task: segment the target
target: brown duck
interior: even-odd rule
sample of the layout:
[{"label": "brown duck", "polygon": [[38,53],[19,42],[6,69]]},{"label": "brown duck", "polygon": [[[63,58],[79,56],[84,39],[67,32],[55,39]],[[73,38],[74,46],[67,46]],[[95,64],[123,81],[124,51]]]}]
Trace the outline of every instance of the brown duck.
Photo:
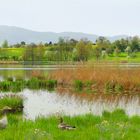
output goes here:
[{"label": "brown duck", "polygon": [[65,123],[64,122],[62,117],[59,118],[60,123],[58,124],[58,128],[64,130],[73,130],[77,128],[74,126],[69,125]]}]

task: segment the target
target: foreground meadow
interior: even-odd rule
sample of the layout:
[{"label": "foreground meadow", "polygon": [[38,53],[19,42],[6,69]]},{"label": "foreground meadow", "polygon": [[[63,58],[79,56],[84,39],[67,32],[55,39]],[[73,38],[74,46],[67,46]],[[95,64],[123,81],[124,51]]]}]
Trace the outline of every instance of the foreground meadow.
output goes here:
[{"label": "foreground meadow", "polygon": [[63,140],[72,140],[70,139],[77,140],[139,140],[140,138],[140,125],[139,127],[140,121],[140,117],[136,116],[129,118],[129,117],[125,115],[124,111],[120,110],[117,110],[112,113],[104,112],[102,116],[103,117],[95,116],[90,114],[81,116],[72,117],[72,118],[67,116],[63,117],[65,122],[69,124],[74,125],[76,126],[76,130],[62,130],[58,129],[58,118],[54,116],[53,116],[49,118],[39,118],[35,120],[35,122],[27,120],[26,121],[22,119],[20,114],[15,115],[9,114],[8,117],[9,123],[7,128],[3,130],[0,130],[0,139],[3,140]]}]

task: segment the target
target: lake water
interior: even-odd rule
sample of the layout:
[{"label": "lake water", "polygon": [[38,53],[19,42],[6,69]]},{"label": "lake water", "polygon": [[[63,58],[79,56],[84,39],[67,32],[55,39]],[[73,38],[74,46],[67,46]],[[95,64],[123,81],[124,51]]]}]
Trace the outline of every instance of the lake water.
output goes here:
[{"label": "lake water", "polygon": [[50,93],[46,91],[35,91],[25,90],[23,91],[24,101],[24,117],[27,119],[29,119],[33,120],[38,117],[41,116],[48,117],[52,115],[67,115],[71,116],[89,114],[87,113],[92,113],[93,115],[97,115],[101,116],[104,110],[111,112],[117,109],[123,109],[126,113],[127,115],[131,116],[136,115],[140,115],[140,97],[138,96],[134,96],[128,99],[126,95],[122,97],[118,100],[117,96],[116,99],[112,101],[107,100],[104,98],[99,98],[96,100],[90,101],[83,99],[81,99],[75,96],[71,96],[67,94],[65,94],[61,95],[54,92],[52,93]]},{"label": "lake water", "polygon": [[[82,65],[77,65],[79,66],[73,65],[0,65],[0,81],[1,81],[8,78],[9,77],[13,77],[13,79],[19,78],[28,79],[32,77],[34,72],[37,72],[43,75],[44,76],[48,74],[49,72],[54,71],[60,69],[74,69],[78,67],[82,67]],[[131,63],[117,64],[111,63],[103,64],[105,63],[100,63],[95,65],[99,67],[102,66],[107,66],[112,68],[112,67],[116,68],[115,67],[119,68],[117,67],[124,69],[136,69],[140,68],[140,63]]]},{"label": "lake water", "polygon": [[48,72],[60,69],[72,69],[76,67],[75,65],[67,65],[63,66],[59,65],[34,65],[36,66],[28,65],[0,65],[0,81],[1,81],[9,77],[18,78],[28,79],[32,77],[32,73],[37,72],[43,75],[47,75],[48,73]]},{"label": "lake water", "polygon": [[[138,96],[134,96],[130,98],[128,98],[125,96],[121,98],[117,99],[117,96],[113,101],[106,100],[103,98],[99,98],[96,100],[90,101],[82,99],[83,100],[81,100],[75,96],[69,96],[68,94],[64,94],[63,96],[54,92],[55,93],[50,93],[47,91],[33,91],[25,89],[21,94],[23,95],[24,99],[24,116],[26,119],[30,119],[34,120],[36,117],[43,116],[47,117],[51,115],[57,115],[59,114],[64,115],[68,115],[72,116],[84,114],[91,113],[95,115],[101,115],[104,110],[108,111],[112,111],[118,108],[120,109],[124,109],[127,115],[131,116],[134,115],[140,115],[140,97]],[[7,77],[20,78],[18,77],[27,79],[31,78],[34,72],[38,72],[44,75],[46,75],[50,72],[59,69],[73,69],[77,67],[74,65],[62,66],[58,65],[52,66],[31,66],[11,65],[1,65],[0,68],[0,79],[1,81],[7,78]],[[136,68],[140,68],[140,64],[138,63],[132,63],[130,64],[123,64],[119,65],[120,68],[129,69]],[[116,66],[112,64],[111,64],[107,66]]]}]

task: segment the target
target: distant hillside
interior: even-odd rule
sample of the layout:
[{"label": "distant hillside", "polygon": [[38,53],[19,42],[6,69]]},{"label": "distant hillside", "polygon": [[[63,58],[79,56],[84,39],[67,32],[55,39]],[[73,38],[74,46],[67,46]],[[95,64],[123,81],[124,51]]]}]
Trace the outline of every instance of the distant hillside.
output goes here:
[{"label": "distant hillside", "polygon": [[[64,32],[60,33],[48,32],[39,32],[30,30],[17,27],[11,26],[0,26],[0,43],[6,40],[11,44],[20,43],[22,41],[24,41],[28,43],[32,43],[47,42],[51,41],[53,42],[57,42],[60,37],[67,37],[72,38],[78,40],[80,40],[82,38],[86,38],[91,41],[95,42],[95,40],[100,36],[96,35],[88,34],[76,32]],[[111,41],[113,41],[119,39],[129,37],[125,35],[121,35],[119,36],[106,37]]]}]

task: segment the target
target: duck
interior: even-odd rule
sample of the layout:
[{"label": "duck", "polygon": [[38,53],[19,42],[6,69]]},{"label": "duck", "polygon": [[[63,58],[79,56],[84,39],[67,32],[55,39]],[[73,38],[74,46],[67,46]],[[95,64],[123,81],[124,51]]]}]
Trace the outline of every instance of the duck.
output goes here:
[{"label": "duck", "polygon": [[5,129],[6,128],[8,124],[7,113],[12,110],[10,107],[4,107],[1,111],[3,115],[3,116],[0,120],[0,129]]},{"label": "duck", "polygon": [[68,124],[65,124],[62,117],[59,118],[60,123],[58,124],[58,128],[64,130],[75,130],[77,128],[74,126],[72,126]]}]

